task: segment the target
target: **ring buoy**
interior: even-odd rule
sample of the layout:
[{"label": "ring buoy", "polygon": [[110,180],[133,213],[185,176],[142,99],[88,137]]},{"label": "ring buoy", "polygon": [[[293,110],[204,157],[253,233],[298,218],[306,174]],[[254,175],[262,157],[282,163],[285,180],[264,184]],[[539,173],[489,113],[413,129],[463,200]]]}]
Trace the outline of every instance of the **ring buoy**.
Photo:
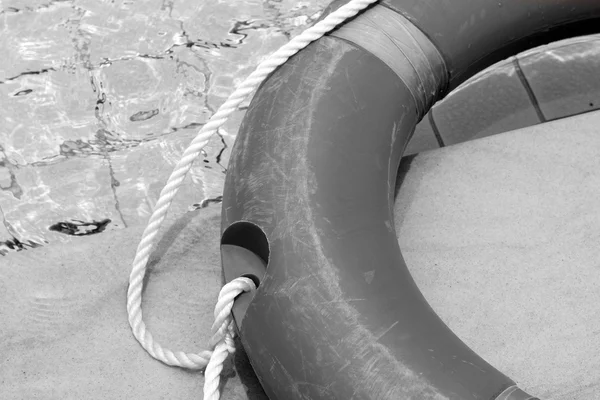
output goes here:
[{"label": "ring buoy", "polygon": [[[427,113],[431,106],[466,79],[493,63],[524,50],[560,39],[599,31],[600,3],[588,0],[496,0],[492,1],[384,0],[307,47],[274,72],[259,88],[247,111],[230,157],[223,198],[221,251],[224,280],[248,275],[260,285],[255,293],[240,295],[232,311],[243,345],[265,392],[272,399],[439,399],[534,400],[511,380],[472,351],[446,326],[427,303],[405,265],[396,238],[393,215],[394,189],[399,160],[417,122]],[[329,12],[346,2],[334,1]]]}]

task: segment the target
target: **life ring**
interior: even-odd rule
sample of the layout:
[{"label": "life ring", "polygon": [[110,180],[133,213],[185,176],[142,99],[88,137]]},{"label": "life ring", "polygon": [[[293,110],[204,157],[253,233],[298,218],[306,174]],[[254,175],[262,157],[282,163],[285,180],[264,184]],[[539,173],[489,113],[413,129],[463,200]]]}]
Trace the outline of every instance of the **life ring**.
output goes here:
[{"label": "life ring", "polygon": [[[240,295],[232,311],[245,349],[263,387],[270,399],[445,399],[534,400],[511,380],[472,351],[442,322],[423,297],[405,265],[396,238],[393,215],[394,189],[398,163],[416,124],[434,104],[462,82],[493,63],[524,50],[560,39],[599,31],[600,3],[587,0],[496,0],[492,1],[384,0],[291,58],[261,85],[247,111],[230,157],[223,198],[221,254],[224,278],[227,282],[241,275],[251,276],[260,286],[254,294]],[[329,13],[347,1],[334,1],[328,9]]]}]

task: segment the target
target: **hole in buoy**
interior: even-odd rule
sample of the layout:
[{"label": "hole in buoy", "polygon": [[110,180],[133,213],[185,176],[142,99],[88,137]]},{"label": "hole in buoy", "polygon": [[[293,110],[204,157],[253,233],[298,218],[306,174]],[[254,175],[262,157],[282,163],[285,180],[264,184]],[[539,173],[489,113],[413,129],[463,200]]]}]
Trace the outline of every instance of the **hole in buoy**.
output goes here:
[{"label": "hole in buoy", "polygon": [[[227,227],[223,233],[221,240],[221,257],[224,282],[230,282],[239,277],[245,277],[251,279],[257,288],[265,278],[270,253],[268,240],[266,235],[260,227],[250,222],[242,221],[234,223]],[[238,329],[241,329],[243,320],[253,298],[255,294],[247,293],[243,293],[236,297],[232,310]]]},{"label": "hole in buoy", "polygon": [[248,278],[252,280],[256,287],[257,288],[258,288],[260,284],[260,280],[256,275],[252,274],[244,274],[240,276],[243,277]]},{"label": "hole in buoy", "polygon": [[269,259],[269,245],[267,237],[263,230],[255,224],[246,221],[242,221],[231,224],[223,233],[221,241],[221,245],[233,245],[245,248],[258,256],[268,265]]}]

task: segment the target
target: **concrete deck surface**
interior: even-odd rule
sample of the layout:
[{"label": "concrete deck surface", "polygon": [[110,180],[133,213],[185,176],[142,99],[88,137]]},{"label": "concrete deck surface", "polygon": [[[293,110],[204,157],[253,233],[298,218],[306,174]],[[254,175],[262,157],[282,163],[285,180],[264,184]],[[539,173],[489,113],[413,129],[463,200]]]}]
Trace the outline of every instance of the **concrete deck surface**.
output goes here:
[{"label": "concrete deck surface", "polygon": [[513,378],[522,388],[544,400],[600,399],[600,240],[600,113],[595,112],[482,139],[418,155],[407,166],[406,159],[402,170],[408,169],[396,201],[396,225],[400,246],[408,266],[428,301],[447,324],[472,348],[497,368]]},{"label": "concrete deck surface", "polygon": [[[600,113],[592,113],[416,155],[403,161],[396,210],[397,231],[405,259],[426,297],[447,324],[472,348],[534,395],[547,400],[600,398],[600,178]],[[80,239],[76,244],[58,244],[8,255],[0,260],[0,391],[2,399],[127,399],[202,398],[202,374],[165,366],[149,357],[130,334],[124,300],[130,267],[143,227],[134,227]],[[220,210],[218,206],[170,218],[154,257],[145,294],[145,318],[156,339],[174,350],[202,350],[207,342],[220,280],[218,245]],[[264,399],[241,350],[226,368],[223,399]]]}]

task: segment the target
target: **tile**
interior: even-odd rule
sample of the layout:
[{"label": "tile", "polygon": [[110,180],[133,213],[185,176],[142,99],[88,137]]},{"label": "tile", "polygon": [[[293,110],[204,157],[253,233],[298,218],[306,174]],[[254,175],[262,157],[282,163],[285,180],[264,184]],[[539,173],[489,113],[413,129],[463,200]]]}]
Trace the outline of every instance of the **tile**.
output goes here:
[{"label": "tile", "polygon": [[61,144],[67,141],[91,140],[98,126],[98,121],[94,113],[97,98],[89,86],[89,75],[80,71],[74,74],[65,70],[27,75],[0,86],[0,122],[3,128],[0,132],[0,142],[5,152],[22,165],[60,157]]},{"label": "tile", "polygon": [[124,226],[115,207],[115,198],[111,186],[111,179],[109,166],[106,160],[100,157],[73,157],[57,163],[41,166],[30,165],[14,168],[14,186],[18,187],[18,197],[15,190],[0,190],[0,206],[4,211],[5,220],[9,224],[11,233],[21,241],[33,240],[37,242],[69,241],[74,237],[50,230],[51,226],[63,223],[92,223],[86,229],[94,229],[94,224],[108,219],[112,221],[104,228],[107,230],[120,229]]},{"label": "tile", "polygon": [[522,70],[534,94],[545,117],[550,120],[594,110],[600,108],[600,35],[576,38],[551,44],[519,56],[519,61]]},{"label": "tile", "polygon": [[[78,11],[66,2],[49,6],[47,1],[33,0],[19,4],[12,1],[10,5],[5,2],[0,7],[3,14],[0,24],[2,31],[0,38],[0,47],[2,51],[2,62],[0,62],[0,81],[9,80],[21,76],[24,72],[33,73],[44,73],[48,71],[61,68],[67,60],[74,58],[74,50],[69,30],[64,28],[66,21],[77,18]],[[40,12],[30,12],[34,9]]]},{"label": "tile", "polygon": [[[141,143],[136,147],[129,149],[115,151],[110,154],[111,166],[116,184],[116,194],[119,200],[119,208],[126,223],[130,226],[145,224],[148,220],[163,188],[185,149],[196,134],[196,130],[182,130],[176,135],[169,135],[150,142]],[[219,136],[215,135],[210,140],[203,153],[197,158],[178,192],[168,212],[173,215],[179,215],[208,199],[215,199],[221,196],[225,175],[225,169],[216,161],[225,146]]]},{"label": "tile", "polygon": [[126,1],[121,0],[113,1],[109,13],[105,3],[92,0],[79,0],[76,5],[83,12],[75,24],[75,36],[78,43],[77,49],[80,57],[95,65],[107,60],[120,60],[143,55],[148,55],[167,58],[164,52],[176,43],[182,28],[180,21],[167,17],[165,11],[167,2],[160,0],[148,0],[141,2]]},{"label": "tile", "polygon": [[210,73],[202,61],[185,52],[181,54],[178,60],[169,60],[138,58],[114,62],[92,72],[93,88],[101,102],[96,113],[98,125],[112,134],[117,139],[126,142],[135,142],[152,140],[158,137],[175,133],[180,130],[206,123],[211,113],[206,98]]},{"label": "tile", "polygon": [[460,86],[442,101],[433,107],[433,115],[441,137],[446,145],[450,145],[536,124],[540,122],[529,96],[518,75],[512,59],[507,59],[493,66],[472,78]]}]

